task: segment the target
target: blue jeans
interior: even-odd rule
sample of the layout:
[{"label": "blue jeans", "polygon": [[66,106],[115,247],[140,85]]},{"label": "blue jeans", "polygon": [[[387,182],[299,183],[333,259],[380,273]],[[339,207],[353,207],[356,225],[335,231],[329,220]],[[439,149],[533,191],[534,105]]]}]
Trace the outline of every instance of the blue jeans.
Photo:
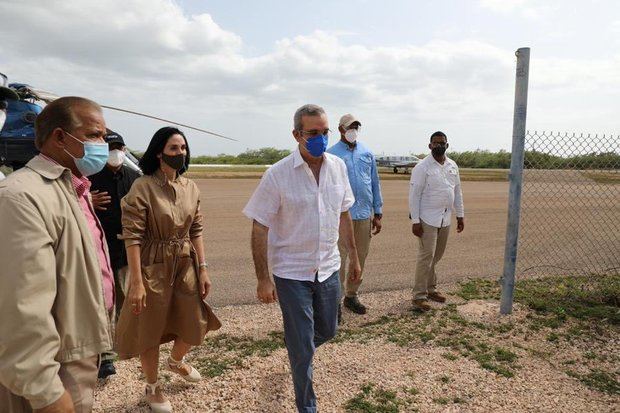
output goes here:
[{"label": "blue jeans", "polygon": [[337,329],[337,315],[340,298],[340,283],[337,271],[322,283],[317,281],[316,275],[314,281],[299,281],[280,278],[274,275],[274,280],[283,317],[284,333],[292,373],[297,410],[301,413],[317,413],[316,398],[312,383],[312,360],[316,348],[335,336]]}]

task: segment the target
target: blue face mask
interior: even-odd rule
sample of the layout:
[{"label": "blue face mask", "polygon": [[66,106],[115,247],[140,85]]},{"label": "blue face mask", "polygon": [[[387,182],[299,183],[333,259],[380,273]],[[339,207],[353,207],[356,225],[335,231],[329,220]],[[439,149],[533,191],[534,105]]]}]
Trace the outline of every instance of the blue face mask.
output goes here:
[{"label": "blue face mask", "polygon": [[323,155],[327,148],[328,140],[328,136],[321,134],[308,139],[305,146],[312,156],[319,157]]},{"label": "blue face mask", "polygon": [[84,146],[84,155],[81,159],[75,157],[65,149],[65,152],[72,157],[77,168],[83,176],[90,176],[96,174],[104,168],[108,160],[109,154],[108,143],[83,142],[78,139],[66,131],[64,132],[79,142]]}]

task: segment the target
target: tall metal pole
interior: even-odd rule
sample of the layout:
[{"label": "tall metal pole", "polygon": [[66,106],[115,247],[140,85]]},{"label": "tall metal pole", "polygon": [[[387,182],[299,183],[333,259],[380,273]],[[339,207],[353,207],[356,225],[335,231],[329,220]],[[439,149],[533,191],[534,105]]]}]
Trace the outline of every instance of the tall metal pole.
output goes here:
[{"label": "tall metal pole", "polygon": [[503,273],[501,281],[502,288],[500,310],[501,314],[510,314],[512,310],[514,293],[516,262],[517,257],[523,175],[524,155],[527,107],[530,48],[521,48],[516,51],[517,60],[513,128],[511,166],[509,180],[509,202],[504,261]]}]

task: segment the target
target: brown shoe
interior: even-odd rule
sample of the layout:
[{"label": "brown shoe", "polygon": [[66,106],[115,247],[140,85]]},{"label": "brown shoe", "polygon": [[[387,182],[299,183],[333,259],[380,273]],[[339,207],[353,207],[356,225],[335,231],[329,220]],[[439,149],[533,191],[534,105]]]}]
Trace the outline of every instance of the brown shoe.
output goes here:
[{"label": "brown shoe", "polygon": [[442,295],[438,292],[433,292],[427,294],[428,299],[437,302],[442,303],[446,302],[446,297]]},{"label": "brown shoe", "polygon": [[413,310],[425,312],[430,310],[432,308],[431,307],[425,299],[416,299],[412,301],[413,306]]}]

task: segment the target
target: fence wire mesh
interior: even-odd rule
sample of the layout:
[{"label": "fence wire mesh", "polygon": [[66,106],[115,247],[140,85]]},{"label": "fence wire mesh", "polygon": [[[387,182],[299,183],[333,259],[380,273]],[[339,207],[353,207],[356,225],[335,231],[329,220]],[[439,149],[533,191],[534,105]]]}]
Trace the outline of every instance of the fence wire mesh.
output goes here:
[{"label": "fence wire mesh", "polygon": [[522,276],[574,275],[590,276],[620,273],[620,136],[527,131],[525,145],[524,181],[523,182],[517,275]]}]

